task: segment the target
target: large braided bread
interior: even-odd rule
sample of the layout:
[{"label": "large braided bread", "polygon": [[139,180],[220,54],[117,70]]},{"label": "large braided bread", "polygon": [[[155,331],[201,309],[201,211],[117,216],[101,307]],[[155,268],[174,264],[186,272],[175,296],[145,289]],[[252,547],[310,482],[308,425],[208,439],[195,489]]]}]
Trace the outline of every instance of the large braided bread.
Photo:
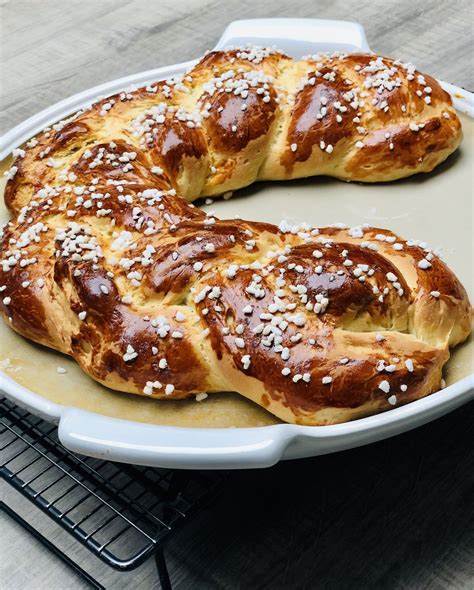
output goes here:
[{"label": "large braided bread", "polygon": [[327,424],[360,417],[424,396],[439,389],[449,349],[469,335],[471,309],[463,286],[427,245],[402,240],[389,231],[365,227],[296,228],[243,221],[216,220],[188,203],[200,196],[222,194],[260,179],[285,179],[320,174],[361,181],[389,180],[432,169],[459,145],[462,128],[449,98],[436,81],[405,64],[372,55],[314,56],[296,62],[274,50],[246,48],[208,54],[182,78],[159,82],[110,97],[46,131],[17,151],[4,197],[16,220],[7,224],[2,237],[0,282],[2,314],[16,331],[33,340],[71,355],[90,376],[113,389],[163,398],[205,397],[204,392],[236,391],[264,407],[283,420],[303,424]]}]

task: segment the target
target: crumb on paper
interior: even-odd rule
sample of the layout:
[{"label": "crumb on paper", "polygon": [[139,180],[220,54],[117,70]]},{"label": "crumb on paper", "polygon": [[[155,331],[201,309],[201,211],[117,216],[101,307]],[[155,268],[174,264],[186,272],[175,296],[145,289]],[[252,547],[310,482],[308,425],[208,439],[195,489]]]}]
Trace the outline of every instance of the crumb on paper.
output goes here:
[{"label": "crumb on paper", "polygon": [[2,370],[6,370],[12,367],[10,358],[5,358],[0,360],[0,369]]},{"label": "crumb on paper", "polygon": [[61,375],[67,373],[67,369],[63,367],[59,366],[57,368],[57,373]]},{"label": "crumb on paper", "polygon": [[198,393],[195,398],[197,402],[200,402],[204,400],[208,397],[208,394],[206,393]]}]

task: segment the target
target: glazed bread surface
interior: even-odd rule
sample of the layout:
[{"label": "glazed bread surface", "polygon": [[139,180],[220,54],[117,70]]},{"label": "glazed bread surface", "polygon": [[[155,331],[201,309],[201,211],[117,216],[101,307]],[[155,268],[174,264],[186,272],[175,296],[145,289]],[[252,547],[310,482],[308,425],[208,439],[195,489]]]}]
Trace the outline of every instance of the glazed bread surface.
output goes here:
[{"label": "glazed bread surface", "polygon": [[345,180],[369,182],[391,181],[417,173],[431,171],[457,148],[462,138],[461,124],[450,97],[432,77],[417,71],[413,65],[370,54],[319,55],[296,61],[273,49],[261,48],[243,48],[239,50],[210,52],[182,77],[157,82],[103,99],[70,119],[59,123],[32,140],[25,154],[21,151],[9,174],[11,178],[5,194],[6,203],[13,212],[28,204],[39,188],[64,184],[65,170],[81,171],[83,182],[96,178],[101,171],[113,171],[113,180],[123,175],[123,181],[129,183],[137,179],[137,163],[148,170],[147,179],[157,188],[173,188],[189,202],[203,196],[220,195],[259,180],[283,180],[325,174]]},{"label": "glazed bread surface", "polygon": [[198,197],[225,193],[260,179],[286,179],[325,173],[345,180],[385,181],[432,169],[452,152],[461,140],[461,125],[448,96],[435,80],[416,71],[412,65],[370,55],[315,56],[296,62],[278,52],[256,47],[209,54],[180,79],[162,81],[105,99],[47,130],[17,151],[4,196],[14,218],[4,229],[1,246],[0,309],[12,328],[28,338],[72,356],[91,377],[114,389],[168,400],[233,390],[261,405],[284,421],[312,425],[336,423],[367,415],[425,396],[439,389],[450,348],[469,336],[472,312],[464,288],[432,249],[415,241],[402,239],[389,231],[364,226],[353,228],[274,225],[237,220],[218,220],[189,204]]}]

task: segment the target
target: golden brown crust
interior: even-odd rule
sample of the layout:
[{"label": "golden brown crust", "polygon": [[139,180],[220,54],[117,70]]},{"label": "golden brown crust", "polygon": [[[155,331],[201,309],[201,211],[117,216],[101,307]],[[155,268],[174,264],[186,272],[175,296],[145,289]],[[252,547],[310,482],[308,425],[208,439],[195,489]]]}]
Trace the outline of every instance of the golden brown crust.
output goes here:
[{"label": "golden brown crust", "polygon": [[277,52],[251,49],[210,53],[181,80],[164,81],[104,99],[78,115],[42,133],[18,153],[5,194],[6,203],[17,218],[6,226],[1,242],[0,309],[12,327],[26,337],[71,355],[90,376],[112,388],[162,398],[182,398],[198,392],[236,390],[286,421],[304,424],[327,424],[364,416],[426,395],[440,388],[442,368],[449,356],[449,348],[466,338],[470,330],[471,308],[461,283],[427,246],[403,240],[388,231],[371,228],[291,228],[247,221],[220,221],[187,203],[201,195],[218,194],[263,178],[293,178],[314,173],[365,181],[386,180],[431,169],[459,145],[462,130],[448,95],[432,79],[403,64],[371,55],[325,56],[296,62]]}]

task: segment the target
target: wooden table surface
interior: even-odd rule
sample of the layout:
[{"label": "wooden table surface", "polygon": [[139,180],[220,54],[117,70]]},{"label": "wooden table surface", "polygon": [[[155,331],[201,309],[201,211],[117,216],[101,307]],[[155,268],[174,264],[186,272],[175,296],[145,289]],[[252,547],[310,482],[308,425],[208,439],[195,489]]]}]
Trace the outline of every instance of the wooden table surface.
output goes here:
[{"label": "wooden table surface", "polygon": [[[245,471],[234,474],[218,503],[201,514],[169,542],[167,553],[172,581],[176,589],[321,588],[329,589],[402,588],[474,588],[474,408],[472,404],[417,430],[377,444],[329,456],[285,463],[264,471]],[[238,18],[293,16],[357,20],[364,25],[371,47],[378,52],[415,62],[421,70],[469,89],[474,89],[473,46],[473,12],[470,0],[417,2],[413,0],[316,2],[311,0],[291,3],[286,0],[188,0],[133,1],[123,0],[46,0],[40,1],[0,0],[0,28],[1,36],[0,133],[54,102],[89,87],[114,78],[196,57],[215,43],[227,23]],[[1,514],[0,552],[2,588],[29,590],[84,588],[84,584],[9,518]],[[2,498],[97,577],[108,588],[158,588],[154,566],[150,561],[134,573],[113,573],[6,486],[2,487]]]}]

